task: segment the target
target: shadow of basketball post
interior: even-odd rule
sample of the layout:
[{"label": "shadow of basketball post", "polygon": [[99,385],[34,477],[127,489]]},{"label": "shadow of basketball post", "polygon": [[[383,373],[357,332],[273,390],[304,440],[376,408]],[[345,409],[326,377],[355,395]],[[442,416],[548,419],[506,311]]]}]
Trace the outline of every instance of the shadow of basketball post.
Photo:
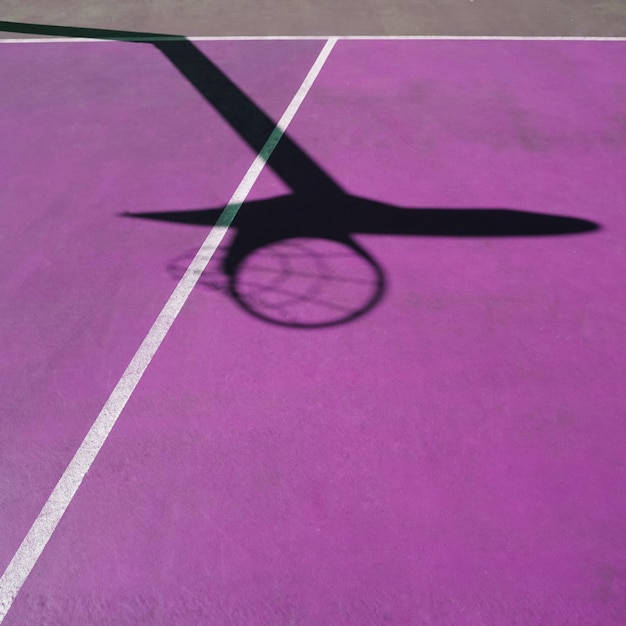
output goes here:
[{"label": "shadow of basketball post", "polygon": [[[235,220],[236,235],[223,261],[221,269],[227,278],[227,291],[242,307],[255,316],[276,324],[301,328],[316,328],[349,322],[371,310],[379,301],[384,291],[385,277],[379,262],[352,238],[353,234],[371,234],[460,237],[506,237],[562,235],[589,232],[600,228],[593,222],[578,218],[507,209],[470,208],[466,209],[404,208],[349,195],[287,135],[283,135],[266,164],[294,191],[291,195],[244,203]],[[153,44],[258,155],[275,128],[275,122],[192,43],[183,37],[145,33],[0,22],[0,31],[133,41]],[[213,226],[223,210],[218,208],[163,212],[125,213],[131,217],[204,226]]]}]

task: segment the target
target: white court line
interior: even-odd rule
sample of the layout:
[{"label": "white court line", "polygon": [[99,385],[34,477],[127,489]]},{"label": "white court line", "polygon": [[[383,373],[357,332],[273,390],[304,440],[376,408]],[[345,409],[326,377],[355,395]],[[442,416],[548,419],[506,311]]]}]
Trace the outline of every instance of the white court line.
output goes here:
[{"label": "white court line", "polygon": [[295,115],[335,45],[336,38],[329,38],[272,133],[246,173],[236,190],[143,341],[42,509],[0,580],[0,623],[3,621],[14,600],[50,539],[55,529],[145,371],[205,268],[226,234],[236,215],[273,151]]},{"label": "white court line", "polygon": [[[471,41],[575,41],[621,42],[626,41],[626,36],[607,37],[599,36],[505,36],[455,35],[383,35],[379,36],[361,35],[339,35],[317,36],[298,35],[288,36],[207,36],[181,37],[181,41],[184,39],[192,41],[303,41],[314,40],[318,41],[331,40],[358,40],[375,41],[398,40],[412,40]],[[148,39],[136,38],[103,39],[89,38],[57,37],[51,36],[47,38],[22,38],[0,39],[0,44],[7,43],[64,43],[126,41],[134,43],[150,43],[156,41],[174,41],[173,36],[155,37]]]}]

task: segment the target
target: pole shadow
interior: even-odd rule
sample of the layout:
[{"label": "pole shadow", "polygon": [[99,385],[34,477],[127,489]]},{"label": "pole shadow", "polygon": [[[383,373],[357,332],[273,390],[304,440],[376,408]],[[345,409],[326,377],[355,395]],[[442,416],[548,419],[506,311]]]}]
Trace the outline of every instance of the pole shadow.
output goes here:
[{"label": "pole shadow", "polygon": [[[220,270],[225,278],[225,290],[247,312],[270,323],[294,328],[320,328],[350,322],[371,310],[382,298],[387,280],[379,262],[352,237],[356,234],[462,237],[519,237],[569,235],[597,231],[600,225],[586,219],[503,208],[404,208],[347,194],[310,156],[285,133],[266,164],[294,191],[290,195],[243,203],[233,223],[236,234],[221,263]],[[275,122],[190,41],[183,36],[0,22],[0,30],[45,35],[107,39],[151,44],[161,52],[180,73],[245,141],[258,155],[275,128]],[[224,207],[164,212],[124,213],[128,217],[209,227],[215,224]]]}]

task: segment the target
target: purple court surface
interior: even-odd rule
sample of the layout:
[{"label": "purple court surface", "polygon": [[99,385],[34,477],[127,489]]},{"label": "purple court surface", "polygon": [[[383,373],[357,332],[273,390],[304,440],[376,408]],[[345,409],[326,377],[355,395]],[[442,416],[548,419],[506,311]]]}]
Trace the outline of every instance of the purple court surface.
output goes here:
[{"label": "purple court surface", "polygon": [[41,554],[22,542],[143,341],[260,149],[250,138],[266,117],[278,122],[327,42],[322,39],[193,41],[195,48],[235,86],[226,110],[246,100],[250,113],[227,121],[215,102],[153,44],[115,41],[0,43],[0,571],[6,571],[0,598],[6,624],[349,624],[617,626],[626,624],[626,317],[626,41],[339,39],[325,59],[280,143],[140,378],[82,481],[55,528],[41,539]]}]

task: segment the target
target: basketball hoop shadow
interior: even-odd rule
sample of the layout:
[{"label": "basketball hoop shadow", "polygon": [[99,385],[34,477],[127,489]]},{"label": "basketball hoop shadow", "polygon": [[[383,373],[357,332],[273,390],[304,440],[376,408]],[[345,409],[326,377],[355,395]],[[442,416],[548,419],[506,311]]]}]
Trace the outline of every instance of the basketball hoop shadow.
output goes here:
[{"label": "basketball hoop shadow", "polygon": [[[356,319],[372,309],[382,298],[385,287],[385,275],[379,261],[353,239],[352,234],[378,234],[424,236],[470,237],[543,236],[589,232],[598,228],[596,224],[582,219],[506,209],[408,209],[355,197],[347,194],[301,199],[296,194],[246,203],[242,206],[232,227],[236,232],[231,243],[200,278],[199,284],[228,294],[250,314],[271,323],[298,328],[317,328],[342,324]],[[221,213],[221,209],[127,214],[133,217],[211,227]],[[169,269],[178,278],[186,271],[193,254],[174,260]]]},{"label": "basketball hoop shadow", "polygon": [[[375,234],[460,237],[507,237],[561,235],[589,232],[600,228],[593,222],[579,218],[507,209],[470,208],[466,209],[403,208],[349,195],[287,135],[283,134],[267,164],[294,191],[291,195],[244,203],[232,224],[237,234],[221,260],[218,275],[199,282],[226,292],[250,314],[274,324],[300,328],[317,328],[350,322],[368,312],[380,301],[385,289],[385,275],[378,261],[353,239],[354,234]],[[132,41],[154,45],[258,155],[275,128],[275,122],[191,42],[183,37],[170,35],[0,22],[0,30],[26,33]],[[124,213],[125,216],[208,227],[215,224],[223,208],[167,212]],[[175,273],[180,272],[179,259],[169,267]]]}]

